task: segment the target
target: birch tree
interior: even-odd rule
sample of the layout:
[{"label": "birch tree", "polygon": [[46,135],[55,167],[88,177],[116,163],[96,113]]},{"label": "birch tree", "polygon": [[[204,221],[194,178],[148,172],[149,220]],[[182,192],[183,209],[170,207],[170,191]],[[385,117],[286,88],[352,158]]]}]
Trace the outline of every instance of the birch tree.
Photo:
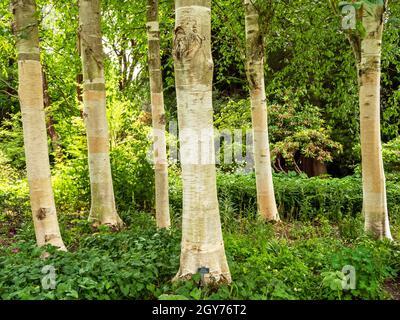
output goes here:
[{"label": "birch tree", "polygon": [[166,228],[170,227],[169,201],[168,186],[168,168],[166,148],[165,126],[166,120],[164,106],[163,86],[161,69],[160,46],[160,41],[158,15],[158,0],[147,0],[147,27],[149,66],[150,83],[151,91],[152,120],[154,139],[154,155],[156,203],[156,217],[157,227],[162,228]]},{"label": "birch tree", "polygon": [[365,230],[378,238],[385,238],[392,239],[389,224],[384,167],[383,166],[380,121],[380,91],[382,38],[384,25],[384,16],[388,2],[383,0],[371,1],[362,0],[354,3],[342,4],[342,12],[349,14],[342,19],[342,24],[352,48],[355,57],[357,69],[359,90],[360,124],[362,167],[363,199],[363,213],[365,217]]},{"label": "birch tree", "polygon": [[213,64],[211,52],[211,0],[176,0],[175,4],[174,57],[180,139],[183,188],[183,214],[180,268],[175,279],[186,278],[201,271],[204,275],[204,282],[231,282],[231,277],[226,258],[222,234],[217,194],[213,128],[212,88]]},{"label": "birch tree", "polygon": [[79,0],[79,25],[81,52],[82,67],[83,71],[83,96],[84,110],[83,114],[86,126],[87,136],[91,194],[91,206],[89,219],[96,224],[108,225],[119,228],[123,224],[116,210],[110,163],[109,146],[109,136],[107,119],[106,114],[106,97],[101,26],[100,0]]},{"label": "birch tree", "polygon": [[244,0],[245,12],[246,46],[246,72],[250,89],[251,106],[252,116],[253,139],[256,180],[258,210],[263,219],[270,221],[279,221],[279,216],[276,204],[273,184],[270,152],[269,145],[266,99],[264,79],[264,53],[263,38],[260,31],[259,20],[259,16],[252,0]]},{"label": "birch tree", "polygon": [[14,28],[16,39],[18,58],[18,67],[19,85],[18,90],[22,116],[27,175],[30,193],[30,200],[37,243],[40,246],[50,244],[66,251],[60,232],[52,187],[44,109],[42,68],[40,60],[38,24],[35,0],[12,0],[12,8],[15,19]]}]

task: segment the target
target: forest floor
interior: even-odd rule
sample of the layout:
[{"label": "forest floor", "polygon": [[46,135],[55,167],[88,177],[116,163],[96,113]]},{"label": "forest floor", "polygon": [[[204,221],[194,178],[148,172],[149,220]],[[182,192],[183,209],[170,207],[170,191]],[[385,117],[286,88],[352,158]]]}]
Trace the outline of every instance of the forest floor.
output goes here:
[{"label": "forest floor", "polygon": [[[125,212],[121,215],[127,223],[127,228],[116,233],[105,227],[94,230],[85,219],[75,219],[67,222],[61,219],[62,232],[69,252],[58,252],[51,248],[39,249],[35,247],[31,221],[14,223],[0,221],[1,236],[0,263],[0,298],[5,299],[311,299],[399,299],[400,247],[396,241],[376,241],[363,234],[362,218],[348,218],[333,222],[322,217],[310,221],[285,221],[274,224],[266,224],[251,215],[236,217],[221,211],[226,251],[233,281],[231,285],[201,287],[198,274],[186,283],[171,283],[172,279],[179,267],[180,237],[179,214],[174,217],[174,227],[168,231],[158,231],[152,214],[140,212]],[[51,291],[43,288],[43,266],[54,266],[56,277],[56,286]],[[343,281],[352,276],[345,271],[345,266],[354,268],[355,288],[349,289],[343,288]],[[51,254],[46,260],[41,258],[44,249]],[[399,228],[394,224],[393,233],[397,238]]]},{"label": "forest floor", "polygon": [[384,288],[391,296],[393,300],[400,300],[400,277],[399,277],[395,279],[390,279],[386,281],[385,280]]}]

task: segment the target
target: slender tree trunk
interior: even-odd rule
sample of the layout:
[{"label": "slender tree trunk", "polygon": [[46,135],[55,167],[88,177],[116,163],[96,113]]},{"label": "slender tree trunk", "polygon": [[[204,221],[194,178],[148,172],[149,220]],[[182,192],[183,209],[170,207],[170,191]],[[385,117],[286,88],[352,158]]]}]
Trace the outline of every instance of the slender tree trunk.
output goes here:
[{"label": "slender tree trunk", "polygon": [[[83,84],[83,75],[81,70],[76,76],[76,89],[77,99],[79,103],[83,103],[83,92],[82,88]],[[79,31],[77,33],[76,41],[77,40],[76,44],[77,50],[77,52],[80,58],[82,59],[81,50],[82,45],[81,42],[81,35]],[[83,111],[81,111],[81,116],[83,119]]]},{"label": "slender tree trunk", "polygon": [[276,204],[273,184],[271,160],[269,146],[267,114],[266,100],[264,78],[264,55],[263,40],[259,26],[259,16],[253,4],[252,0],[244,0],[245,9],[246,45],[246,53],[247,57],[246,68],[247,76],[250,89],[253,135],[256,180],[258,209],[260,214],[265,220],[272,221],[279,221],[279,216]]},{"label": "slender tree trunk", "polygon": [[87,132],[89,166],[90,172],[91,194],[91,209],[89,219],[96,224],[104,224],[119,228],[122,226],[122,221],[118,215],[116,210],[112,180],[109,151],[109,136],[107,119],[106,114],[106,97],[103,58],[101,27],[100,4],[100,0],[79,0],[79,16],[81,47],[81,55],[83,74],[83,88],[84,116]]},{"label": "slender tree trunk", "polygon": [[27,173],[30,193],[31,206],[37,243],[39,246],[50,244],[60,248],[66,250],[60,234],[52,188],[45,120],[43,93],[42,68],[40,61],[39,47],[38,24],[36,16],[36,4],[34,0],[12,0],[13,12],[15,19],[15,29],[17,41],[19,86],[18,90],[21,108],[23,127]]},{"label": "slender tree trunk", "polygon": [[149,69],[151,93],[152,115],[152,120],[154,135],[154,154],[155,176],[156,206],[156,214],[157,226],[160,228],[166,228],[170,227],[169,199],[168,186],[168,166],[166,148],[166,141],[165,128],[166,120],[164,106],[164,102],[162,78],[161,68],[160,49],[159,24],[158,19],[158,0],[148,0],[147,9],[147,28],[149,52]]},{"label": "slender tree trunk", "polygon": [[174,45],[175,70],[182,167],[183,189],[183,215],[180,269],[175,279],[186,278],[197,273],[203,268],[205,282],[231,282],[231,277],[226,258],[221,227],[217,194],[213,123],[212,94],[213,62],[211,54],[211,0],[175,0],[176,19]]},{"label": "slender tree trunk", "polygon": [[392,238],[390,231],[387,205],[385,177],[383,164],[382,153],[380,125],[380,87],[381,65],[381,50],[383,27],[383,22],[384,6],[373,4],[369,5],[365,3],[363,5],[363,24],[366,30],[366,35],[361,41],[361,60],[358,67],[359,71],[359,91],[360,113],[361,142],[363,189],[363,210],[365,217],[365,230],[372,233],[378,238]]},{"label": "slender tree trunk", "polygon": [[[54,119],[51,114],[48,114],[46,118],[46,125],[48,134],[50,137],[53,151],[57,159],[60,159],[62,156],[61,146],[59,141],[59,137],[55,129],[54,124]],[[51,103],[51,98],[48,91],[48,84],[46,72],[43,70],[42,74],[43,82],[44,105],[45,112],[51,107],[52,101]]]}]

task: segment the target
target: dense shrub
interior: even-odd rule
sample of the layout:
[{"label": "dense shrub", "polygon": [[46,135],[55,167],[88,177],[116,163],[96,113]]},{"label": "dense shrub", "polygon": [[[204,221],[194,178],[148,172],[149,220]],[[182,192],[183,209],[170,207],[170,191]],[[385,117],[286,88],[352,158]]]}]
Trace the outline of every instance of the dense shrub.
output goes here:
[{"label": "dense shrub", "polygon": [[399,172],[400,168],[400,137],[398,137],[394,139],[383,145],[382,155],[384,160],[385,170],[388,172]]},{"label": "dense shrub", "polygon": [[[382,145],[382,155],[385,173],[387,178],[394,180],[400,179],[398,173],[400,169],[400,136]],[[355,156],[357,162],[361,163],[361,144],[356,144],[353,149]],[[355,167],[357,172],[361,173],[361,164],[359,164]]]},{"label": "dense shrub", "polygon": [[[288,174],[279,174],[274,176],[274,185],[277,204],[281,217],[288,219],[298,219],[305,220],[312,219],[320,215],[334,219],[340,219],[346,216],[356,216],[360,214],[362,210],[362,183],[360,177],[353,176],[340,179],[336,178],[308,178],[302,175]],[[217,181],[221,203],[228,201],[232,203],[236,213],[240,215],[249,213],[252,214],[256,211],[256,187],[254,174],[243,175],[229,174],[220,174]],[[400,217],[400,186],[397,182],[387,181],[387,194],[389,211],[392,218]],[[171,203],[174,208],[180,210],[182,201],[180,181],[173,180],[171,192]]]},{"label": "dense shrub", "polygon": [[26,214],[30,213],[29,198],[29,194],[27,182],[25,180],[21,180],[22,173],[8,164],[8,160],[4,154],[0,150],[0,234],[4,234],[15,233],[17,229],[23,221]]},{"label": "dense shrub", "polygon": [[[133,207],[147,210],[151,207],[153,199],[154,177],[152,165],[147,159],[150,148],[150,140],[148,136],[150,132],[149,126],[141,121],[141,117],[132,115],[133,111],[128,112],[126,104],[120,103],[110,103],[112,125],[110,125],[111,148],[110,152],[115,198],[119,210],[127,210]],[[69,134],[62,138],[63,156],[55,162],[53,172],[53,183],[57,206],[63,211],[75,212],[88,211],[90,203],[90,186],[86,139],[84,126],[82,118],[73,118],[68,129]],[[122,117],[121,113],[131,115],[126,119]]]},{"label": "dense shrub", "polygon": [[3,155],[3,164],[6,158],[6,161],[11,164],[14,168],[21,169],[25,168],[25,156],[23,142],[23,132],[21,120],[21,114],[22,113],[18,112],[9,119],[3,120],[0,127],[0,151]]},{"label": "dense shrub", "polygon": [[[270,146],[273,163],[277,162],[280,164],[274,167],[276,171],[295,170],[300,171],[299,165],[301,156],[327,163],[333,161],[333,156],[342,153],[342,145],[332,140],[330,131],[326,126],[321,117],[321,109],[308,103],[302,103],[300,99],[292,92],[296,91],[288,88],[285,92],[281,93],[274,98],[278,101],[268,104],[269,135],[271,144]],[[242,130],[244,135],[247,130],[251,130],[251,114],[250,101],[247,99],[241,99],[237,100],[229,99],[216,115],[214,123],[219,130]],[[234,171],[231,169],[237,169],[237,163],[220,165],[220,169],[226,172]],[[223,148],[227,148],[224,143]]]},{"label": "dense shrub", "polygon": [[113,148],[111,152],[111,157],[114,188],[116,200],[119,209],[123,210],[127,210],[132,207],[149,210],[152,208],[154,193],[154,170],[149,157],[151,149],[150,141],[146,133],[150,132],[148,127],[141,126],[136,128],[137,131]]}]

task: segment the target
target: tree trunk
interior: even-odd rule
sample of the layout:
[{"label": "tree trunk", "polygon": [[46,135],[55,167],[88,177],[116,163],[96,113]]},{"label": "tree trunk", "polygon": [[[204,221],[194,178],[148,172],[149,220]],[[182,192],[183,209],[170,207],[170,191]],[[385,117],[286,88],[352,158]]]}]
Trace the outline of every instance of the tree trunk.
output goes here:
[{"label": "tree trunk", "polygon": [[279,221],[279,216],[276,204],[272,176],[272,169],[269,146],[267,114],[266,100],[264,78],[264,55],[263,40],[259,26],[259,17],[252,0],[244,0],[245,9],[246,45],[246,56],[247,54],[246,71],[250,90],[253,132],[254,155],[256,179],[258,209],[261,216],[268,221]]},{"label": "tree trunk", "polygon": [[[76,89],[77,99],[79,103],[82,103],[83,101],[82,95],[82,91],[81,87],[83,82],[83,73],[82,75],[81,73],[76,76]],[[83,113],[82,111],[81,117],[83,117]]]},{"label": "tree trunk", "polygon": [[[360,118],[362,165],[363,189],[363,212],[365,216],[365,230],[371,233],[378,238],[392,238],[390,231],[387,204],[385,178],[382,155],[381,137],[380,130],[380,89],[381,57],[381,48],[383,28],[383,22],[384,6],[373,4],[369,5],[365,3],[363,5],[363,24],[366,30],[366,35],[361,41],[361,60],[359,64],[359,86]],[[372,13],[368,13],[369,9]]]},{"label": "tree trunk", "polygon": [[[81,70],[76,76],[76,89],[77,99],[79,103],[83,103],[83,94],[82,90],[83,84],[83,75]],[[76,45],[77,49],[77,52],[80,58],[82,59],[81,50],[82,45],[81,42],[81,35],[79,31],[77,33],[77,41]],[[83,119],[83,111],[81,111],[81,116]]]},{"label": "tree trunk", "polygon": [[183,185],[183,214],[180,268],[175,279],[185,279],[198,272],[202,268],[205,282],[231,282],[231,277],[226,258],[222,234],[217,194],[215,156],[213,129],[212,89],[213,67],[213,62],[211,54],[211,0],[175,0],[176,22],[174,40],[174,53],[177,99]]},{"label": "tree trunk", "polygon": [[309,177],[314,177],[322,175],[327,174],[327,167],[325,163],[317,159],[313,158],[308,158],[302,155],[301,155],[299,161],[300,159],[300,167],[301,171],[306,173]]},{"label": "tree trunk", "polygon": [[36,4],[34,0],[13,0],[13,13],[15,17],[15,27],[17,42],[19,84],[18,88],[22,117],[27,173],[30,192],[30,198],[37,244],[40,246],[50,244],[60,248],[66,250],[60,233],[51,181],[51,177],[46,130],[43,95],[42,67],[40,61],[38,27]]},{"label": "tree trunk", "polygon": [[[46,125],[48,134],[50,137],[53,151],[56,159],[61,159],[62,157],[62,152],[58,134],[57,133],[54,126],[54,119],[51,114],[48,114],[46,118]],[[51,98],[48,91],[48,84],[46,72],[43,69],[42,75],[43,83],[44,105],[45,112],[51,107],[52,101],[51,103]]]},{"label": "tree trunk", "polygon": [[88,146],[88,153],[90,174],[91,194],[91,209],[89,218],[95,225],[102,224],[108,225],[119,228],[123,224],[116,210],[112,180],[109,151],[109,139],[108,126],[106,114],[106,97],[103,58],[101,27],[100,4],[100,0],[79,0],[79,18],[81,46],[81,55],[83,74],[83,89],[84,117],[86,125]]},{"label": "tree trunk", "polygon": [[166,120],[164,108],[164,102],[162,78],[161,68],[160,49],[159,24],[158,19],[158,0],[148,0],[147,11],[147,29],[149,52],[149,70],[151,93],[152,115],[152,120],[154,139],[154,157],[155,175],[156,207],[156,219],[158,228],[169,228],[170,224],[168,178],[168,166],[166,148],[166,143],[165,126]]}]

